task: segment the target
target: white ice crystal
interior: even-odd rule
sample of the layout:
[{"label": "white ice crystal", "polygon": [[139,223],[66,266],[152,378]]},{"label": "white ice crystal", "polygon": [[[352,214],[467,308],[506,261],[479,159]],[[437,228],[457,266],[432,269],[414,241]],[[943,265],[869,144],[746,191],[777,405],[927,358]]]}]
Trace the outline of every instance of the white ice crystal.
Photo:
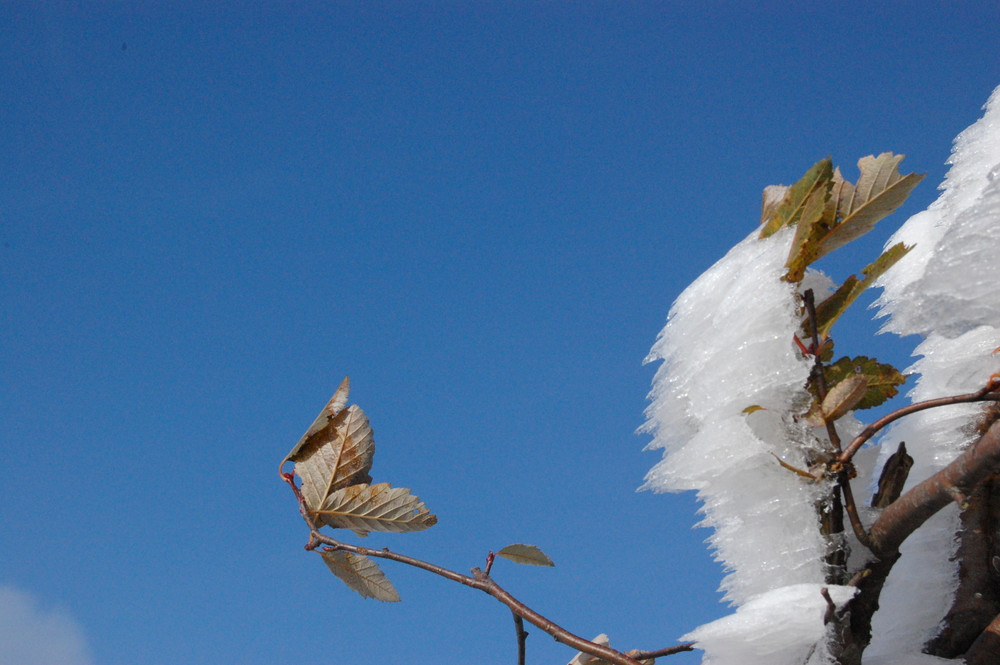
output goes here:
[{"label": "white ice crystal", "polygon": [[[714,528],[709,542],[729,572],[722,584],[727,599],[738,605],[767,590],[795,584],[824,582],[822,561],[827,547],[818,531],[815,504],[822,489],[778,465],[775,455],[798,467],[805,466],[801,441],[810,440],[810,433],[782,416],[801,407],[808,396],[804,389],[811,366],[792,341],[800,323],[795,285],[781,280],[794,229],[786,229],[766,239],[760,241],[756,230],[688,287],[674,303],[665,326],[651,352],[648,360],[664,360],[654,379],[646,428],[655,434],[650,447],[665,449],[664,458],[648,473],[646,487],[659,491],[697,490],[705,516],[703,525]],[[805,286],[823,292],[830,287],[827,279],[814,273]],[[751,413],[743,413],[750,406],[764,407]]]},{"label": "white ice crystal", "polygon": [[[735,664],[744,665],[779,665],[783,663],[819,664],[828,662],[829,656],[826,648],[827,628],[823,622],[829,605],[822,595],[823,584],[798,584],[774,589],[747,600],[735,613],[699,627],[680,639],[695,641],[705,652],[703,663],[707,665]],[[857,588],[844,586],[827,586],[830,598],[839,609],[855,594]]]},{"label": "white ice crystal", "polygon": [[[822,617],[826,603],[820,595],[826,544],[819,532],[814,504],[824,492],[823,485],[807,483],[775,463],[775,455],[800,468],[812,433],[784,415],[802,408],[810,363],[791,344],[799,325],[796,288],[824,292],[830,281],[813,272],[797,287],[780,280],[794,229],[786,229],[763,241],[753,232],[687,288],[675,302],[648,360],[663,360],[652,385],[646,430],[655,434],[650,447],[664,449],[664,458],[648,473],[646,487],[659,491],[696,490],[703,504],[704,524],[713,528],[710,544],[728,572],[722,586],[737,612],[685,635],[705,651],[704,663],[715,665],[796,665],[829,663]],[[1000,87],[987,102],[985,116],[957,138],[941,196],[928,209],[912,217],[889,242],[916,246],[881,279],[880,316],[889,316],[882,330],[924,337],[914,354],[921,357],[908,371],[921,375],[909,397],[915,401],[977,390],[1000,365],[1000,293],[994,277],[994,258],[1000,243]],[[922,665],[945,661],[919,653],[948,608],[956,581],[952,555],[958,513],[951,507],[935,516],[904,543],[901,556],[886,584],[873,623],[873,639],[864,656],[865,665]],[[980,407],[968,404],[921,412],[902,421],[882,440],[882,462],[903,439],[915,462],[910,474],[910,486],[946,466],[975,435],[968,427]],[[859,485],[870,483],[874,448],[858,453]],[[848,601],[852,588],[830,587],[837,604]],[[861,427],[850,417],[841,420],[845,436]]]},{"label": "white ice crystal", "polygon": [[[1000,360],[992,352],[1000,343],[1000,293],[995,280],[995,261],[1000,240],[1000,87],[987,102],[985,116],[957,137],[940,197],[928,209],[910,218],[889,241],[911,244],[915,248],[880,280],[885,291],[877,302],[881,316],[890,316],[883,329],[903,335],[919,333],[924,339],[913,353],[921,358],[908,370],[920,376],[909,396],[914,401],[976,391],[984,385],[991,373],[1000,370]],[[956,508],[950,506],[936,515],[903,544],[900,558],[888,579],[880,599],[880,610],[873,619],[873,640],[865,655],[865,665],[873,665],[909,652],[915,654],[934,633],[950,605],[957,583],[955,563],[950,559],[955,547],[954,535],[959,522]],[[920,412],[901,421],[881,440],[883,459],[896,449],[896,442],[904,440],[915,461],[909,477],[908,488],[949,464],[976,435],[968,429],[982,406],[966,404]]]}]

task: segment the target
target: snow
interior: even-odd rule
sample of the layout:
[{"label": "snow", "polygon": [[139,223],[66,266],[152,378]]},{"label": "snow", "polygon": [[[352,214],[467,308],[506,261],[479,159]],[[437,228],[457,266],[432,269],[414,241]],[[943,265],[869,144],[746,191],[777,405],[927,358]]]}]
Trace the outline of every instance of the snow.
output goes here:
[{"label": "snow", "polygon": [[[821,594],[822,584],[798,584],[778,588],[748,599],[735,613],[700,627],[682,637],[682,641],[694,640],[706,653],[703,663],[709,665],[736,663],[743,665],[773,665],[784,663],[818,664],[827,662],[828,654],[825,648],[827,627],[822,622],[829,606]],[[857,591],[851,586],[826,586],[833,602],[840,609]]]},{"label": "snow", "polygon": [[[800,469],[806,466],[802,444],[815,445],[810,429],[783,416],[801,409],[808,398],[804,389],[811,365],[794,346],[793,335],[799,327],[795,286],[781,280],[794,229],[787,229],[760,241],[757,229],[687,288],[673,305],[667,322],[647,360],[664,360],[654,379],[646,429],[655,435],[650,447],[665,449],[664,459],[648,473],[646,487],[658,491],[697,490],[705,516],[702,525],[712,527],[711,546],[729,572],[722,584],[726,599],[738,605],[759,594],[781,586],[824,581],[822,559],[827,547],[818,531],[814,504],[821,495],[822,484],[808,482],[778,464],[775,455]],[[813,273],[805,286],[824,294],[830,285],[828,279]],[[765,407],[750,414],[743,413],[750,406]]]},{"label": "snow", "polygon": [[[1000,343],[1000,294],[993,277],[995,250],[1000,239],[1000,91],[996,89],[987,103],[985,116],[957,137],[941,195],[928,209],[911,217],[887,243],[904,242],[916,247],[880,280],[885,291],[876,303],[880,315],[889,317],[882,329],[902,335],[917,334],[924,338],[913,353],[920,358],[907,370],[920,376],[909,397],[914,401],[975,391],[983,386],[991,374],[1000,370],[1000,359],[992,353]],[[957,582],[956,564],[949,560],[956,547],[954,537],[958,524],[958,510],[952,505],[936,515],[902,545],[900,558],[886,583],[873,624],[873,640],[866,653],[867,665],[908,652],[916,653],[933,634],[950,605]],[[946,466],[977,436],[968,429],[983,406],[968,404],[924,411],[902,420],[881,439],[882,462],[903,439],[915,461],[909,477],[908,487]]]}]

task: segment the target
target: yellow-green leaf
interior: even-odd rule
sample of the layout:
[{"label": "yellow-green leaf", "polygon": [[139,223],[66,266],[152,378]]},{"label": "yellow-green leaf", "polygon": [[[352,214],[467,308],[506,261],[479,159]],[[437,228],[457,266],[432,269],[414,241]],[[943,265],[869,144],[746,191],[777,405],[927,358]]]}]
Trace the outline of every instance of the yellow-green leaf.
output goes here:
[{"label": "yellow-green leaf", "polygon": [[[862,270],[864,277],[861,281],[854,275],[847,278],[837,291],[816,306],[816,313],[818,333],[821,340],[827,338],[830,330],[835,322],[857,298],[862,293],[874,283],[876,279],[891,267],[912,248],[898,243],[884,252],[877,260]],[[804,331],[808,326],[808,321],[803,324]]]},{"label": "yellow-green leaf", "polygon": [[867,389],[863,397],[854,408],[861,410],[876,407],[898,394],[898,387],[905,382],[906,377],[890,364],[880,362],[875,359],[864,356],[856,357],[843,357],[824,369],[824,375],[828,384],[832,385],[849,376],[860,374],[865,376],[867,380]]},{"label": "yellow-green leaf", "polygon": [[393,532],[398,533],[424,530],[436,524],[437,519],[416,496],[411,494],[409,489],[391,487],[387,482],[374,485],[359,484],[337,490],[328,496],[316,514],[321,521],[334,528],[348,528],[360,536],[366,536],[370,531]]},{"label": "yellow-green leaf", "polygon": [[748,414],[753,413],[760,410],[766,410],[765,407],[758,405],[752,405],[743,409],[742,412],[744,414]]},{"label": "yellow-green leaf", "polygon": [[499,556],[520,564],[544,566],[554,566],[552,560],[539,548],[533,545],[523,544],[512,544],[503,548],[496,553]]},{"label": "yellow-green leaf", "polygon": [[340,551],[325,551],[320,553],[328,568],[350,588],[366,598],[373,598],[387,602],[398,602],[400,598],[397,591],[375,562],[363,555]]},{"label": "yellow-green leaf", "polygon": [[817,162],[798,182],[788,188],[782,201],[763,225],[759,237],[763,239],[769,237],[785,226],[796,224],[801,217],[806,204],[810,197],[815,191],[827,188],[832,175],[832,164],[829,158]]},{"label": "yellow-green leaf", "polygon": [[786,263],[788,270],[783,279],[790,282],[800,282],[808,266],[822,254],[822,241],[836,221],[834,208],[828,205],[832,183],[832,172],[828,170],[822,174],[821,186],[812,192],[803,207],[802,212],[797,224],[795,236]]}]

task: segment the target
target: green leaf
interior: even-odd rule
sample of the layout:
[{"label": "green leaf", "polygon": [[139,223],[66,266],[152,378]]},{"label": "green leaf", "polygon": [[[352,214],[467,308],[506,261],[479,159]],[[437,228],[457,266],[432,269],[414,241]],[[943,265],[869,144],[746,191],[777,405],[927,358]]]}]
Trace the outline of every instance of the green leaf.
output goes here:
[{"label": "green leaf", "polygon": [[[832,177],[832,161],[828,158],[818,162],[796,183],[787,189],[783,200],[774,210],[773,214],[764,222],[759,237],[767,238],[786,226],[796,224],[801,217],[807,203],[814,192],[825,188]],[[765,214],[769,211],[769,206],[765,206]],[[767,199],[767,190],[765,190],[765,202]]]},{"label": "green leaf", "polygon": [[835,209],[828,204],[833,183],[831,170],[823,173],[822,187],[812,192],[803,207],[786,264],[788,271],[783,279],[790,282],[800,282],[808,266],[822,254],[822,243],[824,238],[835,223]]},{"label": "green leaf", "polygon": [[[898,242],[886,251],[862,271],[864,277],[861,281],[854,275],[850,276],[834,293],[816,306],[816,314],[818,333],[821,340],[825,340],[828,336],[833,324],[860,295],[901,258],[913,248]],[[803,330],[809,329],[808,321],[803,324]]]},{"label": "green leaf", "polygon": [[387,602],[399,602],[400,598],[397,591],[375,562],[363,555],[340,551],[325,551],[320,553],[328,568],[350,588],[366,598],[373,598]]},{"label": "green leaf", "polygon": [[496,555],[510,560],[516,563],[520,564],[544,566],[554,566],[552,560],[540,549],[534,545],[522,544],[513,544],[505,547],[498,551]]},{"label": "green leaf", "polygon": [[849,376],[863,375],[867,381],[867,389],[864,395],[853,408],[858,409],[864,409],[876,407],[898,394],[898,387],[905,382],[906,377],[890,364],[880,363],[875,359],[864,356],[852,357],[843,357],[824,369],[824,375],[828,385],[834,385],[839,383]]},{"label": "green leaf", "polygon": [[749,414],[761,410],[766,410],[765,407],[758,405],[752,405],[743,409],[742,412],[744,414]]}]

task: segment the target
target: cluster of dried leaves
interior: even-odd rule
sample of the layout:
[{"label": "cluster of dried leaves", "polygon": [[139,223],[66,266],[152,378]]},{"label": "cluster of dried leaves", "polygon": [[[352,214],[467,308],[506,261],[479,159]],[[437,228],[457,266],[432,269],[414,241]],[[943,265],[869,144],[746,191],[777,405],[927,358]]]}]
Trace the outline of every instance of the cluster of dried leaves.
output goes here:
[{"label": "cluster of dried leaves", "polygon": [[[289,462],[294,462],[294,475],[299,477],[298,493],[312,524],[350,530],[362,538],[373,531],[399,533],[420,531],[437,524],[437,519],[409,489],[392,487],[389,483],[371,484],[370,472],[375,449],[373,433],[367,416],[358,405],[347,406],[350,379],[345,378],[304,435],[282,461],[278,472]],[[396,603],[400,598],[397,591],[376,563],[365,555],[327,547],[319,552],[331,571],[349,587],[363,596]],[[552,561],[536,546],[515,543],[501,549],[495,554],[520,564],[552,566]],[[283,473],[283,477],[294,483],[294,479]]]},{"label": "cluster of dried leaves", "polygon": [[[417,497],[404,488],[394,488],[388,483],[371,484],[371,471],[375,447],[372,429],[364,412],[356,405],[347,406],[349,380],[345,378],[313,423],[281,463],[294,462],[294,472],[301,480],[300,491],[307,509],[317,525],[349,529],[359,536],[365,536],[372,531],[403,533],[424,530],[434,525],[438,520]],[[399,601],[398,593],[375,562],[362,555],[341,551],[332,550],[321,552],[324,561],[334,574],[362,596],[387,601]]]}]

